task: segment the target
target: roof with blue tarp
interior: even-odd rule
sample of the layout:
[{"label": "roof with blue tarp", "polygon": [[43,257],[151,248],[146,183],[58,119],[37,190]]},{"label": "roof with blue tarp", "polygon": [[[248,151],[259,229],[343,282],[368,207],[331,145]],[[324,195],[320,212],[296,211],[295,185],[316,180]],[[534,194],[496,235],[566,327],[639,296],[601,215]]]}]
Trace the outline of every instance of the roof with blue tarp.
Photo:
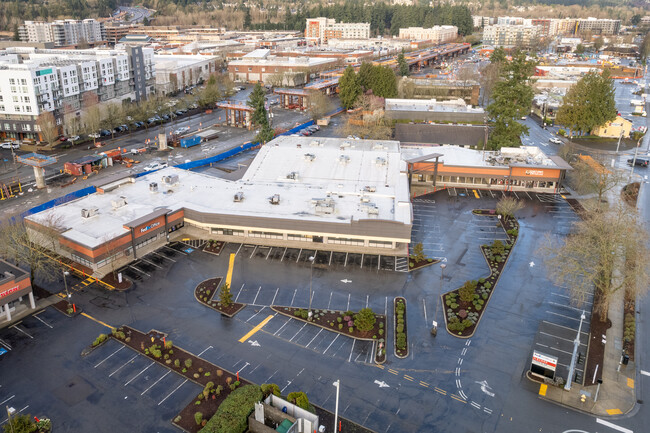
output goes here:
[{"label": "roof with blue tarp", "polygon": [[36,153],[31,153],[24,155],[16,157],[17,162],[27,165],[38,167],[42,167],[47,166],[53,164],[57,162],[56,158]]},{"label": "roof with blue tarp", "polygon": [[101,160],[105,157],[104,156],[96,155],[87,155],[72,161],[69,163],[81,165],[90,164]]}]

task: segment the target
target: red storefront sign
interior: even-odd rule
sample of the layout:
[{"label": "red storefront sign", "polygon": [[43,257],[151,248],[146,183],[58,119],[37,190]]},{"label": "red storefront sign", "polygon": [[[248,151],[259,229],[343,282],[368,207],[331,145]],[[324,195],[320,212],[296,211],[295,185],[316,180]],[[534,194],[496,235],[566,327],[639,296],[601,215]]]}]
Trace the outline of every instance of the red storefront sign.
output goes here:
[{"label": "red storefront sign", "polygon": [[7,296],[18,291],[19,290],[19,286],[16,286],[3,292],[0,292],[0,298],[6,297]]},{"label": "red storefront sign", "polygon": [[532,361],[533,364],[550,370],[555,371],[557,364],[557,358],[552,357],[541,353],[534,350]]}]

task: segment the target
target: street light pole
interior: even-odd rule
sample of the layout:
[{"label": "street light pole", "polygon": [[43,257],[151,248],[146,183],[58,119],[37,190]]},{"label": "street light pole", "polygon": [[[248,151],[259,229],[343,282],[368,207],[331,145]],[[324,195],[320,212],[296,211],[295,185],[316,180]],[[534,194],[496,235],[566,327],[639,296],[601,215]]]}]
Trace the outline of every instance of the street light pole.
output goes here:
[{"label": "street light pole", "polygon": [[64,280],[64,284],[66,293],[66,295],[68,302],[69,303],[71,295],[70,294],[68,290],[67,281],[67,277],[69,274],[69,272],[67,271],[63,271]]},{"label": "street light pole", "polygon": [[336,433],[337,432],[338,420],[339,398],[340,386],[340,379],[339,379],[332,384],[336,387],[336,397],[335,410],[334,429],[334,433]]},{"label": "street light pole", "polygon": [[564,387],[567,391],[571,389],[572,379],[575,368],[575,364],[578,348],[580,344],[580,338],[582,323],[586,319],[585,312],[583,311],[580,318],[580,322],[578,331],[576,337],[574,341],[574,347],[570,364],[569,371],[566,383]]},{"label": "street light pole", "polygon": [[309,295],[309,299],[308,316],[308,320],[311,321],[312,313],[311,309],[312,295],[312,291],[313,271],[313,265],[315,260],[315,256],[311,256],[310,255],[309,260],[311,262],[310,269],[310,276]]},{"label": "street light pole", "polygon": [[438,328],[437,320],[437,316],[440,302],[440,298],[442,295],[443,280],[444,276],[444,271],[446,267],[446,264],[442,263],[443,264],[440,264],[441,273],[440,280],[440,292],[437,297],[436,304],[436,308],[434,312],[434,317],[433,326],[431,332],[434,337],[437,335],[437,326]]}]

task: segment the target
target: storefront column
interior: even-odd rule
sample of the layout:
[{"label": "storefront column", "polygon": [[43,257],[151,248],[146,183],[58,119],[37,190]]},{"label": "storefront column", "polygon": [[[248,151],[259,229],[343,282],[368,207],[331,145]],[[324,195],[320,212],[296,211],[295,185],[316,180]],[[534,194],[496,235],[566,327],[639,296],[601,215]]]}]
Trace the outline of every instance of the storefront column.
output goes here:
[{"label": "storefront column", "polygon": [[10,309],[8,304],[5,304],[4,306],[4,310],[6,314],[6,317],[7,321],[11,321],[11,316]]},{"label": "storefront column", "polygon": [[34,299],[33,292],[29,292],[28,296],[29,298],[31,308],[34,309],[36,308]]}]

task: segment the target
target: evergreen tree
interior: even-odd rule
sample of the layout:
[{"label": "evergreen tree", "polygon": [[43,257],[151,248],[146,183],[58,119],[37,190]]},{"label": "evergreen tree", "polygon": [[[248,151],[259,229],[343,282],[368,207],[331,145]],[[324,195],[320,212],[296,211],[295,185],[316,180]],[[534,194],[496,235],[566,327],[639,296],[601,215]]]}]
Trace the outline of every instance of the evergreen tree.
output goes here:
[{"label": "evergreen tree", "polygon": [[274,138],[275,134],[274,130],[267,121],[267,122],[262,125],[262,127],[259,132],[255,138],[255,140],[259,142],[260,143],[264,144],[270,141]]},{"label": "evergreen tree", "polygon": [[390,67],[384,66],[373,66],[372,70],[370,86],[374,95],[379,97],[388,98],[393,98],[397,96],[397,83],[395,74]]},{"label": "evergreen tree", "polygon": [[258,82],[249,96],[247,103],[248,106],[254,109],[251,120],[254,125],[263,125],[268,122],[267,115],[265,107],[265,92],[260,83]]},{"label": "evergreen tree", "polygon": [[342,106],[346,109],[352,108],[357,98],[361,93],[361,87],[358,81],[357,75],[352,67],[348,65],[343,75],[339,80],[339,94]]},{"label": "evergreen tree", "polygon": [[501,68],[500,79],[496,84],[492,94],[493,101],[487,108],[488,120],[492,128],[491,134],[488,144],[491,149],[497,150],[503,147],[518,147],[521,143],[520,138],[522,134],[528,134],[528,127],[518,122],[521,117],[527,115],[532,103],[533,93],[530,78],[533,74],[536,62],[527,60],[525,52],[518,52],[513,55],[512,61],[504,63]]},{"label": "evergreen tree", "polygon": [[357,76],[359,84],[364,90],[370,90],[371,86],[373,67],[372,63],[368,62],[363,62],[361,65]]},{"label": "evergreen tree", "polygon": [[19,33],[18,29],[18,25],[16,24],[14,24],[13,32],[14,32],[13,36],[13,40],[16,41],[20,41]]},{"label": "evergreen tree", "polygon": [[251,18],[250,9],[246,7],[245,12],[244,18],[244,22],[243,24],[245,29],[250,29],[252,20]]},{"label": "evergreen tree", "polygon": [[404,49],[398,56],[397,63],[398,61],[399,68],[399,72],[400,76],[408,76],[409,74],[409,67],[405,59],[404,53]]},{"label": "evergreen tree", "polygon": [[223,306],[227,307],[231,305],[233,301],[229,283],[225,283],[221,288],[219,296],[220,301]]}]

